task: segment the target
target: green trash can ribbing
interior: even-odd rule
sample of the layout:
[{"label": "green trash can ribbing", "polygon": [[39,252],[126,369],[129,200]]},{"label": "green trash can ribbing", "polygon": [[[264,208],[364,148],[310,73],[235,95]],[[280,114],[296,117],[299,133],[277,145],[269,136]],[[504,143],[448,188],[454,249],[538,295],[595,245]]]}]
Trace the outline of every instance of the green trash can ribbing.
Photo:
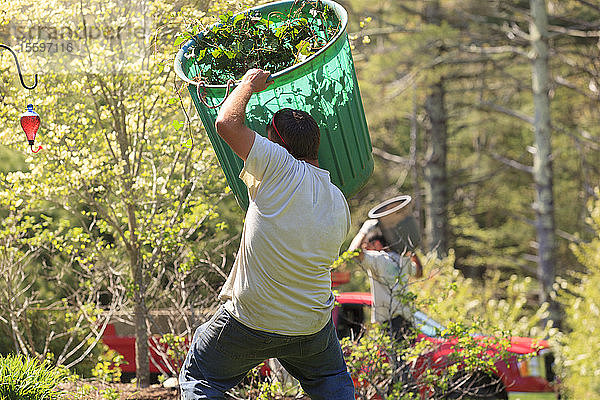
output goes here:
[{"label": "green trash can ribbing", "polygon": [[[273,74],[274,83],[267,90],[253,95],[247,108],[246,124],[261,135],[266,136],[266,127],[277,110],[287,107],[304,110],[313,116],[319,125],[321,133],[321,143],[319,153],[319,165],[330,172],[332,181],[349,198],[360,190],[368,180],[373,170],[372,148],[346,30],[348,18],[346,11],[341,5],[329,0],[319,0],[334,11],[340,27],[339,32],[326,46],[303,62]],[[177,75],[189,84],[188,89],[229,184],[240,206],[246,211],[248,204],[247,188],[238,177],[244,163],[218,135],[214,125],[219,108],[212,109],[204,106],[198,97],[198,91],[194,79],[200,70],[187,55],[196,43],[192,38],[178,52],[174,65]],[[206,91],[206,102],[212,106],[218,105],[227,93],[227,85],[207,85],[202,90]],[[254,8],[247,11],[260,12],[264,17],[273,11],[287,12],[295,1],[280,1]]]}]

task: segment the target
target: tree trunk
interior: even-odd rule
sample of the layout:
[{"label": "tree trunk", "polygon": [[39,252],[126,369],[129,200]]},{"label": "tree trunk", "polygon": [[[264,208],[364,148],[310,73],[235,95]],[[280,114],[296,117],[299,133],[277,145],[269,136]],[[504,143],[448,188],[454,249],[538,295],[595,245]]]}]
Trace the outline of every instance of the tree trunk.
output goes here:
[{"label": "tree trunk", "polygon": [[430,92],[426,100],[425,107],[427,115],[427,121],[426,130],[428,147],[426,156],[425,175],[426,219],[426,236],[428,240],[428,246],[430,250],[436,250],[437,254],[441,257],[447,254],[447,226],[448,222],[447,213],[447,173],[446,169],[447,147],[446,141],[447,137],[446,114],[444,102],[444,92],[443,81],[441,80],[434,85],[430,87]]},{"label": "tree trunk", "polygon": [[143,388],[150,386],[149,357],[148,334],[148,314],[145,302],[146,285],[144,277],[144,267],[137,236],[137,219],[135,203],[135,199],[128,197],[132,190],[135,179],[134,172],[130,160],[130,152],[135,151],[131,139],[127,133],[126,115],[129,113],[123,103],[119,100],[114,109],[114,120],[117,126],[117,139],[120,150],[120,156],[124,166],[123,185],[126,195],[122,199],[125,205],[127,216],[129,238],[125,239],[128,243],[125,243],[130,259],[130,271],[133,282],[135,335],[136,387]]},{"label": "tree trunk", "polygon": [[536,224],[538,247],[538,276],[541,286],[541,295],[540,302],[550,302],[550,319],[559,323],[559,306],[550,296],[555,279],[555,231],[553,193],[553,184],[549,87],[548,44],[548,19],[545,0],[530,0],[530,7],[532,18],[530,24],[530,38],[533,51],[532,84],[535,112],[534,124],[535,140],[534,168],[533,172],[536,190],[536,199],[533,207],[536,213]]},{"label": "tree trunk", "polygon": [[[427,143],[424,186],[425,186],[426,216],[425,232],[429,250],[435,250],[440,258],[447,253],[448,244],[447,235],[448,230],[447,205],[447,172],[446,168],[447,150],[447,119],[444,101],[445,92],[442,77],[431,85],[425,102],[426,118],[426,129]],[[426,23],[439,25],[441,21],[441,10],[439,1],[427,1],[425,8]]]},{"label": "tree trunk", "polygon": [[422,228],[422,219],[421,198],[422,194],[419,181],[419,168],[417,155],[418,135],[417,97],[417,92],[415,87],[413,87],[413,94],[411,118],[410,133],[410,162],[414,196],[414,208],[413,215],[414,213],[420,232]]},{"label": "tree trunk", "polygon": [[142,388],[148,387],[150,384],[149,359],[149,353],[147,327],[147,313],[143,294],[140,289],[136,289],[135,296],[135,311],[134,309],[135,318],[136,344],[135,348],[136,370],[136,381],[137,387]]},{"label": "tree trunk", "polygon": [[136,219],[134,205],[128,205],[128,209],[129,229],[131,237],[130,262],[134,283],[134,312],[136,339],[135,344],[136,374],[136,385],[140,388],[144,388],[150,386],[149,359],[148,334],[147,325],[148,317],[145,302],[145,285],[143,269],[143,263],[140,256],[136,235]]}]

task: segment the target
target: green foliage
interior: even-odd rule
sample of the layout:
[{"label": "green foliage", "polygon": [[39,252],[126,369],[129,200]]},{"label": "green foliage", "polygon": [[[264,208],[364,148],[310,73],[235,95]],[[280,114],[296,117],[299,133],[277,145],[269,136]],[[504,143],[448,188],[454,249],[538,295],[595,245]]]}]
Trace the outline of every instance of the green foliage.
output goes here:
[{"label": "green foliage", "polygon": [[273,12],[263,16],[260,11],[243,13],[234,16],[232,12],[219,16],[219,23],[211,27],[204,33],[198,36],[199,26],[195,26],[190,32],[183,34],[176,39],[175,44],[180,44],[190,38],[195,38],[197,43],[186,56],[192,57],[199,70],[198,79],[210,84],[224,84],[230,79],[240,79],[246,71],[252,68],[259,68],[275,72],[280,71],[306,59],[321,49],[336,35],[340,28],[334,12],[326,5],[320,2],[315,3],[304,0],[299,2],[294,2],[287,13]]},{"label": "green foliage", "polygon": [[[597,357],[600,352],[600,307],[600,250],[600,200],[590,203],[588,223],[595,233],[595,237],[591,241],[571,245],[572,250],[581,264],[587,268],[586,272],[577,274],[575,283],[570,283],[564,279],[560,281],[560,297],[565,308],[567,328],[566,334],[562,340],[561,358],[560,362],[566,394],[568,399],[600,399],[600,368]],[[600,199],[600,189],[595,189],[596,196]]]},{"label": "green foliage", "polygon": [[64,371],[55,368],[51,366],[46,362],[40,362],[36,359],[25,357],[21,355],[14,355],[10,354],[5,356],[0,355],[0,399],[15,400],[58,400],[62,398],[63,394],[57,389],[57,385],[65,379]]},{"label": "green foliage", "polygon": [[102,391],[102,395],[103,399],[108,400],[119,400],[121,396],[119,391],[115,388],[110,387],[103,390]]},{"label": "green foliage", "polygon": [[[509,340],[504,336],[484,338],[473,335],[481,328],[475,324],[470,326],[454,323],[438,334],[444,338],[444,342],[416,340],[417,331],[412,331],[400,340],[393,340],[390,336],[386,325],[375,324],[360,338],[353,340],[347,337],[341,341],[349,370],[355,381],[356,392],[360,398],[372,398],[377,395],[385,399],[420,399],[420,393],[430,393],[431,398],[446,398],[450,395],[467,396],[481,390],[492,390],[482,383],[477,386],[466,386],[465,382],[483,381],[487,376],[492,387],[499,382],[493,374],[496,370],[495,363],[508,358]],[[446,346],[445,341],[452,343],[449,347],[451,351],[445,359],[439,360],[432,357],[434,352]]]},{"label": "green foliage", "polygon": [[[124,35],[108,43],[96,38],[81,42],[81,55],[57,54],[46,60],[44,77],[34,92],[23,94],[15,84],[2,87],[0,140],[12,159],[24,161],[0,175],[0,217],[13,213],[8,219],[0,218],[0,246],[9,250],[0,252],[2,278],[9,278],[16,294],[12,303],[5,288],[9,286],[0,279],[0,325],[2,352],[17,349],[29,355],[54,353],[53,362],[71,367],[95,359],[102,328],[115,310],[126,313],[172,307],[183,312],[171,315],[186,327],[195,325],[185,307],[201,309],[214,299],[233,254],[239,226],[239,211],[232,208],[224,178],[205,135],[198,134],[188,146],[180,133],[203,132],[197,118],[185,119],[179,102],[172,102],[178,88],[170,85],[174,76],[144,35],[140,42]],[[64,21],[107,27],[115,27],[118,21],[152,21],[146,26],[165,27],[157,32],[156,44],[173,42],[172,13],[178,5],[160,0],[149,2],[130,2],[131,8],[101,1],[87,2],[80,7],[67,0],[52,0],[47,7],[7,6],[2,22],[28,20],[32,26],[63,26]],[[45,148],[37,154],[23,157],[22,133],[14,134],[19,107],[29,96],[35,96],[36,109],[43,118],[38,140]],[[6,69],[3,57],[1,75],[8,80],[13,70]],[[93,363],[80,372],[89,375]],[[180,121],[187,120],[184,131]],[[215,2],[216,7],[228,2]]]},{"label": "green foliage", "polygon": [[[489,217],[496,219],[493,227],[489,226],[484,228],[485,222],[482,221],[488,217],[488,215],[477,218],[470,213],[466,213],[450,217],[450,224],[454,227],[456,240],[454,248],[458,258],[457,263],[463,270],[472,272],[472,275],[478,275],[487,265],[491,265],[498,271],[519,271],[520,264],[518,260],[521,254],[527,250],[526,245],[527,238],[534,235],[533,229],[521,229],[513,219],[502,220],[495,215]],[[500,210],[495,210],[494,214],[504,212]],[[488,272],[487,275],[494,274],[494,272]]]},{"label": "green foliage", "polygon": [[344,265],[349,262],[350,262],[354,263],[353,259],[358,256],[359,252],[363,250],[359,249],[356,249],[358,250],[350,251],[346,251],[341,254],[334,262],[331,266],[331,269],[335,269]]},{"label": "green foliage", "polygon": [[[12,58],[0,58],[1,68],[0,143],[0,353],[15,351],[84,369],[83,363],[95,360],[94,340],[105,317],[103,306],[131,312],[136,299],[143,299],[148,310],[174,306],[200,308],[213,300],[235,250],[240,217],[208,142],[202,134],[181,138],[182,133],[203,132],[196,116],[189,121],[179,112],[182,101],[171,87],[172,49],[158,55],[145,40],[136,46],[124,37],[112,42],[82,41],[79,55],[37,59],[31,54],[19,54],[29,71],[45,72],[36,91],[23,91],[15,77]],[[533,193],[530,173],[516,167],[531,165],[531,128],[518,117],[532,115],[530,60],[520,54],[525,48],[519,29],[526,30],[527,14],[510,8],[519,2],[442,1],[441,24],[428,23],[421,10],[427,3],[418,0],[369,2],[350,0],[344,2],[351,12],[351,31],[366,28],[361,22],[371,21],[369,31],[357,36],[354,55],[374,147],[402,155],[409,154],[411,125],[415,123],[415,159],[402,164],[378,156],[374,175],[366,189],[350,202],[355,217],[375,203],[402,192],[422,193],[422,166],[432,155],[425,152],[426,113],[423,107],[429,85],[443,77],[447,95],[449,211],[454,253],[441,262],[428,258],[425,269],[431,278],[415,285],[418,303],[443,322],[456,321],[469,328],[474,321],[485,331],[510,331],[516,335],[556,338],[556,329],[540,324],[547,316],[546,305],[536,306],[537,284],[532,271]],[[598,206],[592,207],[593,234],[583,222],[583,204],[593,195],[587,187],[598,180],[598,42],[581,36],[573,40],[559,26],[554,37],[552,108],[557,222],[563,236],[579,231],[583,241],[569,253],[565,241],[559,238],[557,260],[567,331],[562,343],[563,380],[572,398],[598,398],[597,338],[599,270]],[[7,2],[0,15],[0,28],[8,28],[11,21],[25,21],[32,26],[62,26],[64,20],[86,16],[88,26],[116,27],[119,21],[154,20],[164,34],[155,43],[179,44],[200,32],[198,22],[182,29],[187,17],[201,18],[202,25],[225,22],[213,32],[224,47],[205,52],[206,61],[212,57],[225,65],[259,52],[257,44],[244,48],[244,41],[255,27],[264,45],[280,49],[295,62],[307,57],[328,39],[325,34],[314,42],[299,39],[308,25],[300,18],[274,15],[253,25],[251,14],[234,17],[226,12],[254,5],[255,1],[213,1],[209,10],[163,1],[145,2],[144,14],[112,2],[90,1],[75,7],[71,0],[50,0],[39,6],[34,1]],[[36,155],[25,155],[26,147],[17,121],[23,105],[32,100],[43,118],[38,140],[45,149]],[[565,21],[597,21],[597,13],[579,1],[552,2],[555,24]],[[167,341],[178,350],[179,332]],[[456,266],[480,279],[466,279]],[[225,15],[228,21],[217,21],[215,15]],[[373,349],[361,348],[371,358]],[[274,393],[264,386],[260,393]]]},{"label": "green foliage", "polygon": [[[53,231],[55,220],[51,216],[34,212],[29,202],[23,201],[20,191],[12,185],[12,178],[19,177],[13,172],[0,188],[0,214],[4,214],[4,218],[0,219],[0,311],[4,318],[0,318],[0,331],[7,333],[0,342],[0,352],[16,352],[66,365],[77,359],[84,364],[93,358],[94,349],[85,342],[91,339],[101,312],[84,292],[90,287],[74,285],[63,278],[71,263],[57,264],[52,262],[62,249],[80,245],[81,233],[77,229],[66,231]],[[81,271],[82,278],[85,273]]]},{"label": "green foliage", "polygon": [[[482,372],[497,373],[497,369],[495,363],[500,360],[505,360],[510,356],[507,350],[510,346],[510,340],[506,332],[497,330],[497,336],[491,336],[481,337],[482,325],[477,322],[472,323],[468,326],[455,322],[451,322],[446,329],[439,334],[443,337],[453,341],[452,349],[456,352],[451,354],[450,361],[460,365],[465,368],[465,372],[470,373]],[[493,349],[498,353],[490,354],[489,349]]]},{"label": "green foliage", "polygon": [[[443,77],[445,120],[448,129],[446,178],[443,183],[448,189],[450,247],[455,249],[456,265],[470,277],[482,278],[486,270],[501,269],[508,277],[513,273],[537,278],[535,260],[534,188],[527,167],[532,166],[533,139],[530,123],[520,118],[533,116],[530,60],[525,56],[530,47],[526,37],[506,33],[501,26],[519,26],[525,33],[529,22],[526,3],[513,1],[497,2],[463,1],[426,2],[421,0],[364,2],[360,0],[348,0],[344,4],[352,11],[349,30],[356,33],[354,57],[363,101],[369,122],[369,130],[375,148],[401,157],[385,156],[375,150],[375,171],[366,188],[349,201],[354,219],[364,217],[368,209],[377,202],[402,193],[414,195],[417,215],[423,215],[427,204],[422,197],[424,180],[423,166],[437,157],[428,150],[429,137],[425,102],[431,83]],[[553,51],[570,56],[550,58],[552,74],[566,78],[551,91],[555,209],[557,226],[563,239],[576,232],[588,238],[583,222],[585,204],[590,195],[589,187],[599,181],[597,163],[599,154],[598,139],[600,133],[597,95],[589,96],[590,90],[597,90],[598,72],[592,73],[584,66],[596,65],[598,50],[595,43],[560,34],[560,39],[552,40]],[[597,10],[573,1],[550,1],[551,25],[563,21],[585,21],[598,15]],[[567,247],[568,241],[557,237],[556,267],[559,274],[580,267]],[[428,19],[436,4],[440,7],[439,24]],[[368,29],[361,30],[361,16],[371,16],[373,21]],[[364,45],[360,39],[369,36],[370,44]],[[415,152],[412,160],[411,144]]]},{"label": "green foliage", "polygon": [[390,356],[397,352],[395,346],[386,329],[376,324],[371,330],[357,340],[353,342],[351,338],[346,337],[341,340],[341,344],[349,371],[359,384],[354,386],[357,393],[360,398],[371,398],[374,393],[384,394],[383,389],[391,380],[392,376],[395,372],[392,366]]},{"label": "green foliage", "polygon": [[103,383],[120,382],[122,371],[120,367],[121,365],[126,364],[122,355],[111,349],[108,349],[98,357],[98,362],[92,370],[92,374],[96,380]]},{"label": "green foliage", "polygon": [[422,258],[425,271],[429,271],[428,278],[416,283],[413,290],[419,294],[420,302],[431,316],[444,323],[458,322],[467,326],[477,322],[484,331],[492,331],[509,332],[513,335],[540,338],[555,337],[559,331],[550,323],[542,324],[548,316],[547,305],[537,306],[535,298],[538,289],[535,281],[528,277],[521,277],[515,274],[505,280],[498,270],[486,274],[482,282],[464,277],[462,273],[454,267],[454,253],[452,250],[448,257],[440,261],[431,255]]},{"label": "green foliage", "polygon": [[276,400],[287,399],[291,397],[297,398],[303,392],[299,384],[295,381],[290,384],[280,381],[273,375],[267,377],[261,376],[260,371],[264,364],[264,362],[249,371],[242,383],[232,390],[235,395],[242,398],[261,400]]},{"label": "green foliage", "polygon": [[180,366],[182,365],[187,353],[188,349],[185,341],[186,337],[182,335],[176,335],[172,333],[168,333],[161,336],[159,343],[166,345],[166,354],[169,360],[173,362],[175,365]]},{"label": "green foliage", "polygon": [[103,382],[96,379],[88,380],[78,380],[79,376],[77,376],[70,378],[76,385],[75,389],[69,391],[68,398],[75,400],[86,400],[92,398],[96,398],[100,397],[106,400],[119,400],[122,396],[120,390],[109,382]]},{"label": "green foliage", "polygon": [[[447,259],[439,260],[430,253],[424,266],[433,273],[427,280],[413,281],[395,289],[395,294],[401,303],[412,309],[428,310],[446,323],[446,328],[435,333],[440,340],[417,340],[417,329],[411,329],[399,340],[392,340],[387,324],[376,324],[366,328],[366,332],[356,338],[344,338],[342,342],[348,366],[355,380],[359,398],[371,398],[376,395],[390,399],[406,399],[419,398],[421,392],[430,393],[435,398],[445,398],[450,394],[467,395],[482,390],[488,393],[502,390],[495,363],[515,355],[506,351],[510,347],[509,332],[498,327],[499,317],[485,324],[480,320],[487,315],[484,308],[474,303],[461,319],[454,317],[461,315],[460,308],[466,306],[460,302],[467,297],[455,296],[457,285],[453,285],[460,273],[453,268],[453,252]],[[476,283],[462,278],[469,286],[463,285],[471,303],[479,297],[473,293]],[[338,261],[352,265],[353,252],[345,252]],[[447,284],[441,284],[442,268],[451,272]],[[447,355],[440,361],[431,356],[439,350]],[[452,304],[442,310],[436,307],[438,302]],[[492,331],[494,336],[483,336],[484,327]],[[446,314],[453,308],[455,313]]]}]

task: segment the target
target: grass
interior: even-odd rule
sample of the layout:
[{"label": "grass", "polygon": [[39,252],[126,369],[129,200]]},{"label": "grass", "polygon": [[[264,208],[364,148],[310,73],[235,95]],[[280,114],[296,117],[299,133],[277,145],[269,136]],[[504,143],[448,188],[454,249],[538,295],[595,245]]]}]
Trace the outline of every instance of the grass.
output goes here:
[{"label": "grass", "polygon": [[57,389],[57,385],[65,378],[65,373],[49,365],[42,363],[37,360],[18,355],[9,354],[5,356],[0,355],[0,400],[59,400],[63,397],[63,393]]}]

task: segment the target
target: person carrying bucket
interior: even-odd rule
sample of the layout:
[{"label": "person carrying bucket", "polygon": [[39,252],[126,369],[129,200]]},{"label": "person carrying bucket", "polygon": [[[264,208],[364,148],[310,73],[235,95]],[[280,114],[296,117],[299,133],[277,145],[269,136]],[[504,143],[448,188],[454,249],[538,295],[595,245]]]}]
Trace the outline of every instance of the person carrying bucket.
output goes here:
[{"label": "person carrying bucket", "polygon": [[269,72],[253,69],[248,71],[223,104],[215,124],[217,132],[244,162],[240,177],[248,188],[250,203],[246,215],[239,249],[232,269],[218,297],[225,302],[210,320],[196,330],[179,377],[182,399],[223,399],[225,392],[241,382],[249,370],[269,358],[277,358],[287,371],[298,380],[312,400],[354,400],[354,390],[331,317],[335,299],[331,289],[330,265],[336,260],[341,246],[350,228],[350,215],[347,203],[341,191],[331,183],[329,172],[320,168],[317,159],[320,137],[318,125],[310,115],[300,110],[283,109],[276,112],[267,127],[267,139],[245,126],[246,107],[252,95],[267,88],[273,82],[268,80]]},{"label": "person carrying bucket", "polygon": [[414,326],[413,321],[412,308],[404,302],[402,298],[407,292],[409,276],[419,278],[423,276],[423,268],[416,254],[411,251],[402,251],[402,255],[392,249],[382,232],[378,219],[369,219],[363,223],[362,227],[349,246],[348,251],[359,250],[358,257],[360,264],[366,271],[369,277],[372,302],[371,323],[387,323],[392,337],[399,340],[409,335]]}]

